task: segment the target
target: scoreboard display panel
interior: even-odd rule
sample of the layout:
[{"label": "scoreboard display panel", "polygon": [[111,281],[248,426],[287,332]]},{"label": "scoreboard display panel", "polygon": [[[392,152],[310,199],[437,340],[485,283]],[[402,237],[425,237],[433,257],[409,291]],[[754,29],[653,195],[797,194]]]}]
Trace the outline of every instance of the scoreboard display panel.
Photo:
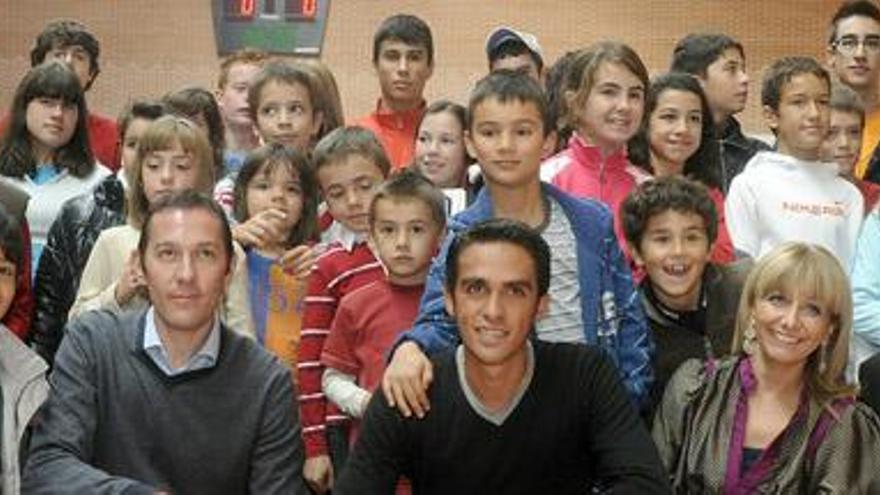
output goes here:
[{"label": "scoreboard display panel", "polygon": [[225,55],[245,47],[261,49],[271,53],[295,55],[316,56],[320,55],[326,26],[330,0],[213,0],[213,14],[216,42],[219,55]]}]

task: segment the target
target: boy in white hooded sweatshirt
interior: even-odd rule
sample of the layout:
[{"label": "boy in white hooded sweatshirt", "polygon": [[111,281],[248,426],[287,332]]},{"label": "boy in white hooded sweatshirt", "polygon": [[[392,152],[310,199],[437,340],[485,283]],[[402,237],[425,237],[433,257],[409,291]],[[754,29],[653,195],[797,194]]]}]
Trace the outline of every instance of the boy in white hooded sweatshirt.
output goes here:
[{"label": "boy in white hooded sweatshirt", "polygon": [[830,76],[814,59],[806,57],[784,57],[772,64],[765,74],[762,90],[762,101],[765,118],[777,138],[776,150],[757,153],[748,163],[744,171],[734,179],[725,202],[729,231],[738,257],[758,258],[785,241],[800,241],[818,244],[831,250],[848,270],[851,265],[864,208],[861,195],[856,187],[839,176],[836,164],[820,162],[821,147],[829,125]]}]

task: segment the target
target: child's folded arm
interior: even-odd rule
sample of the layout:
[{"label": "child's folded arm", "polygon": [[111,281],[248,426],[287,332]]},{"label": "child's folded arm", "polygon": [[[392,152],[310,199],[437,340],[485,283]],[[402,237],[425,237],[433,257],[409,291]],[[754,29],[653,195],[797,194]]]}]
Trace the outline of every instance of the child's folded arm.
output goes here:
[{"label": "child's folded arm", "polygon": [[358,386],[356,382],[356,377],[331,367],[326,367],[322,377],[322,388],[326,397],[342,409],[342,411],[351,416],[357,418],[361,418],[370,399],[371,395],[368,391]]}]

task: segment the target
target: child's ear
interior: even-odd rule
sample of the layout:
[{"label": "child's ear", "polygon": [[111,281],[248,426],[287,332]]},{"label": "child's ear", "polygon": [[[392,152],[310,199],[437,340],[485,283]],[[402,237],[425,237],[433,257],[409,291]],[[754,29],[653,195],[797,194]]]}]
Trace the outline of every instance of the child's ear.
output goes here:
[{"label": "child's ear", "polygon": [[445,225],[440,227],[439,227],[435,243],[434,252],[432,258],[436,256],[439,252],[442,246],[444,241],[447,234],[447,230]]},{"label": "child's ear", "polygon": [[372,224],[368,230],[366,240],[368,247],[376,256],[378,259],[378,246],[373,234]]},{"label": "child's ear", "polygon": [[769,128],[774,131],[778,129],[779,123],[779,116],[778,111],[767,105],[764,105],[762,108],[763,115],[766,122]]},{"label": "child's ear", "polygon": [[323,125],[324,115],[324,111],[315,110],[313,111],[312,128],[312,132],[311,136],[313,139],[317,137]]},{"label": "child's ear", "polygon": [[628,244],[629,248],[634,264],[638,267],[644,267],[645,263],[637,247],[630,244]]},{"label": "child's ear", "polygon": [[547,158],[551,156],[554,152],[556,148],[558,139],[558,135],[555,129],[549,132],[545,137],[542,146],[542,157]]},{"label": "child's ear", "polygon": [[469,129],[464,131],[464,140],[467,153],[473,158],[477,160],[479,159],[476,149],[473,142],[471,131]]}]

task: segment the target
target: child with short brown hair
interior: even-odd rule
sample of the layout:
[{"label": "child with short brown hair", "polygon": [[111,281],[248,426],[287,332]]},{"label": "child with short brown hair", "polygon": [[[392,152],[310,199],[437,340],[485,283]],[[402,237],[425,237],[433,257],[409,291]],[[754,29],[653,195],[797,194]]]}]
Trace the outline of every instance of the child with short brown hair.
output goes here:
[{"label": "child with short brown hair", "polygon": [[390,164],[377,138],[369,130],[355,126],[335,129],[316,145],[313,155],[313,168],[320,192],[335,223],[334,240],[318,258],[308,283],[303,323],[298,354],[299,405],[306,459],[302,473],[310,487],[320,493],[331,487],[335,471],[339,471],[347,453],[347,417],[332,405],[328,405],[320,384],[324,368],[320,360],[326,339],[341,299],[356,289],[383,278],[382,267],[365,241],[369,230],[369,208],[377,189],[389,174]]}]

